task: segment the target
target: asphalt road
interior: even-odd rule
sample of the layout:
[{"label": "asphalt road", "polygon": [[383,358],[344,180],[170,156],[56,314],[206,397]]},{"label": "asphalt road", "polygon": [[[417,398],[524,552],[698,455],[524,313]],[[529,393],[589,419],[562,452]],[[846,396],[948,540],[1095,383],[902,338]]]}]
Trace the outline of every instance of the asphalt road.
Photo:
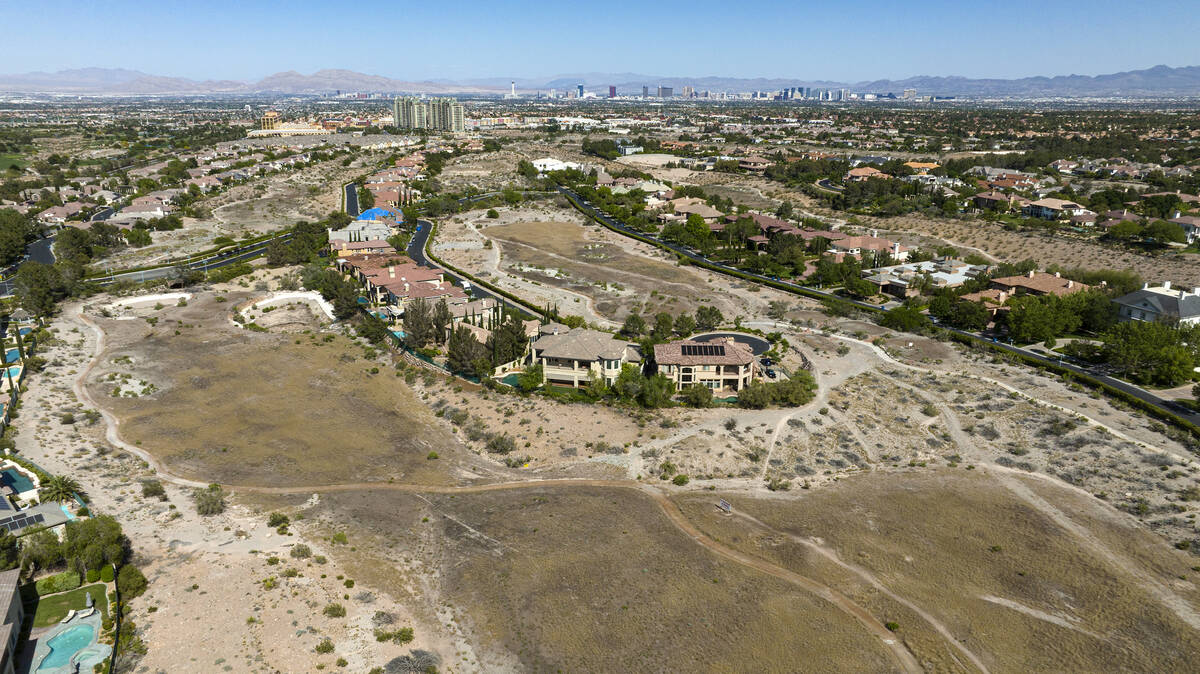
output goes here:
[{"label": "asphalt road", "polygon": [[112,208],[108,207],[96,212],[90,219],[91,222],[102,221],[106,220],[112,216],[115,212]]},{"label": "asphalt road", "polygon": [[[650,238],[660,245],[693,261],[700,262],[732,275],[753,278],[791,288],[803,293],[847,302],[865,309],[878,310],[877,306],[841,297],[829,292],[741,270],[708,260],[696,252],[632,229],[586,202],[577,194],[568,188],[560,187],[559,191],[571,198],[588,214],[620,233],[635,237]],[[980,334],[939,326],[953,333],[990,342],[998,348],[1036,360],[1046,364],[1060,366],[1075,373],[1091,377],[1163,410],[1200,425],[1200,414],[1184,409],[1178,409],[1169,405],[1170,401],[1132,384],[1063,360],[1049,358],[1017,346],[1002,343]]]},{"label": "asphalt road", "polygon": [[502,305],[510,307],[524,315],[530,314],[528,309],[514,303],[509,299],[495,293],[490,290],[430,261],[425,254],[425,249],[433,226],[428,220],[417,220],[419,229],[415,231],[406,250],[407,255],[420,265],[439,268],[443,270],[445,276],[462,288],[464,283],[470,284],[472,298],[492,298]]},{"label": "asphalt road", "polygon": [[353,218],[360,214],[357,191],[357,187],[353,182],[344,186],[345,200],[345,212]]}]

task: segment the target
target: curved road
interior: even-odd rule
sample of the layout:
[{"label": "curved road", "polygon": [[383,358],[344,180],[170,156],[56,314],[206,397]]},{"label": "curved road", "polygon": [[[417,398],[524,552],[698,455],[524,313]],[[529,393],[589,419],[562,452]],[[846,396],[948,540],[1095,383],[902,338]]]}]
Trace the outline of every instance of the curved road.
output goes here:
[{"label": "curved road", "polygon": [[[709,260],[694,250],[664,241],[655,236],[634,230],[592,205],[571,189],[559,186],[559,191],[588,216],[614,231],[636,239],[648,240],[653,244],[671,251],[713,270],[737,277],[745,277],[773,284],[802,295],[814,296],[846,302],[867,310],[880,311],[878,306],[841,297],[829,292],[739,269]],[[1049,358],[1017,346],[1002,343],[979,334],[938,325],[940,329],[966,337],[987,342],[1000,349],[1050,365],[1059,366],[1072,372],[1092,378],[1159,408],[1168,414],[1182,418],[1194,424],[1200,424],[1200,413],[1179,409],[1169,406],[1170,401],[1132,384],[1059,359]]]}]

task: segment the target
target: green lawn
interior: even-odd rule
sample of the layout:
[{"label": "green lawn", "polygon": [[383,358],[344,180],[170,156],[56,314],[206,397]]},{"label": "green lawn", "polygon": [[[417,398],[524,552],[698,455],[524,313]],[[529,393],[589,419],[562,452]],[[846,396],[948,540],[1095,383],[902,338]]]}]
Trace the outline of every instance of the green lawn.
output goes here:
[{"label": "green lawn", "polygon": [[15,166],[20,169],[24,169],[26,163],[21,160],[21,155],[0,153],[0,171],[4,171],[10,166]]},{"label": "green lawn", "polygon": [[63,619],[71,609],[80,610],[86,608],[86,593],[90,590],[94,605],[107,617],[107,586],[101,583],[97,583],[59,594],[51,595],[37,599],[36,608],[33,621],[33,627],[46,627],[57,623]]}]

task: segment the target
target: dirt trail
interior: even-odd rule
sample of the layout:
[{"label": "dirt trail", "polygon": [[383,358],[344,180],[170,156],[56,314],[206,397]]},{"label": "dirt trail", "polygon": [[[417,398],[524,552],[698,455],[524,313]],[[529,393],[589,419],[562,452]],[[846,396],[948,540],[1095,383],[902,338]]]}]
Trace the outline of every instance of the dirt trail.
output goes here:
[{"label": "dirt trail", "polygon": [[[221,485],[231,490],[267,494],[299,494],[373,490],[385,490],[416,494],[461,494],[552,487],[587,487],[633,489],[652,498],[672,524],[699,545],[712,552],[734,562],[791,583],[827,601],[836,608],[857,620],[868,632],[881,640],[903,671],[914,673],[923,671],[915,657],[883,624],[865,609],[829,587],[792,571],[719,544],[699,531],[684,515],[678,506],[657,489],[632,480],[569,479],[547,479],[516,482],[458,486],[443,486],[364,482],[328,485],[292,487],[267,487],[251,485]],[[103,355],[105,344],[104,331],[86,316],[81,305],[76,317],[97,334],[96,350],[88,365],[75,379],[74,390],[79,399],[100,410],[106,424],[106,439],[114,445],[126,450],[147,461],[161,479],[186,487],[206,487],[205,483],[186,479],[171,473],[154,457],[143,450],[121,440],[117,428],[119,420],[96,403],[86,391],[86,380]]]},{"label": "dirt trail", "polygon": [[960,640],[954,636],[946,626],[929,613],[914,603],[892,592],[870,572],[864,568],[844,561],[832,550],[819,544],[813,540],[776,529],[748,514],[738,511],[734,515],[768,532],[787,538],[812,550],[841,568],[854,574],[886,596],[910,609],[922,618],[971,662],[978,670],[987,674],[989,670],[981,659],[963,645]]}]

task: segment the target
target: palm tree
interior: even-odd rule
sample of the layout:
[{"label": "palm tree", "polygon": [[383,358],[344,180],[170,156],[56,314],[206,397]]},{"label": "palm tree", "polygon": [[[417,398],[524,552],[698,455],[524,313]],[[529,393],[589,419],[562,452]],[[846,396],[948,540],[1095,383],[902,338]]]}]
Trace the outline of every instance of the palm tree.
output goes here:
[{"label": "palm tree", "polygon": [[42,501],[48,501],[65,502],[73,500],[76,493],[80,491],[80,485],[74,478],[56,475],[48,478],[42,482],[39,491]]}]

